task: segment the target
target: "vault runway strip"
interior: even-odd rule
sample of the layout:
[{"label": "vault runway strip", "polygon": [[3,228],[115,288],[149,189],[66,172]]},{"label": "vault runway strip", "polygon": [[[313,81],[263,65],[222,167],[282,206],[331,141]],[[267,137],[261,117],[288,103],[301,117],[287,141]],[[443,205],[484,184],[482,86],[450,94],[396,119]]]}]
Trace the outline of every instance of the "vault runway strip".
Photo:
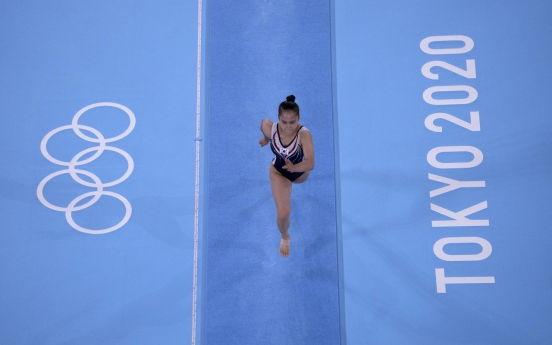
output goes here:
[{"label": "vault runway strip", "polygon": [[[206,114],[204,228],[203,252],[205,260],[202,273],[204,287],[202,301],[202,344],[339,344],[341,340],[340,319],[334,126],[332,91],[331,1],[314,1],[266,3],[254,0],[231,2],[217,0],[210,2],[207,8]],[[295,94],[301,109],[301,123],[311,130],[314,142],[316,166],[307,182],[293,187],[291,225],[291,256],[285,260],[278,252],[280,237],[275,221],[276,216],[268,175],[271,153],[269,147],[260,148],[258,142],[261,136],[259,125],[264,117],[277,122],[277,106],[290,94]]]}]

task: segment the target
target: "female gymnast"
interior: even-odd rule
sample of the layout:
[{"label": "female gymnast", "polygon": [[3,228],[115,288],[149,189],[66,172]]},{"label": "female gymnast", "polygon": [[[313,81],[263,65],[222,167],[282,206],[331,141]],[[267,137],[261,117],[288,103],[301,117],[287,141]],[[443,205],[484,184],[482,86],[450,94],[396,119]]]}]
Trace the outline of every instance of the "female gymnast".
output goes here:
[{"label": "female gymnast", "polygon": [[303,183],[309,176],[310,172],[314,167],[314,151],[311,133],[299,123],[300,117],[299,107],[295,102],[295,96],[291,95],[278,107],[278,122],[274,123],[268,119],[262,120],[260,128],[264,136],[259,141],[261,147],[269,143],[271,148],[275,155],[269,168],[269,176],[277,213],[276,223],[281,234],[280,253],[283,257],[288,257],[290,250],[290,237],[288,230],[290,223],[290,212],[292,183]]}]

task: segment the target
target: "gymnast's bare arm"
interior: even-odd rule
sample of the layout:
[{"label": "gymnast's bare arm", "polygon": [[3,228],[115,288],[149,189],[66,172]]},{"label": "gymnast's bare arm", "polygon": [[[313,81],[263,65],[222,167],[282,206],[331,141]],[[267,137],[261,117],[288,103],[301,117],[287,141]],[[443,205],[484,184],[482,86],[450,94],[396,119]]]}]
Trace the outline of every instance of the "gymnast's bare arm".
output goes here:
[{"label": "gymnast's bare arm", "polygon": [[260,129],[263,134],[263,138],[259,139],[259,143],[261,147],[264,146],[270,142],[270,138],[273,122],[268,119],[263,119],[261,123]]}]

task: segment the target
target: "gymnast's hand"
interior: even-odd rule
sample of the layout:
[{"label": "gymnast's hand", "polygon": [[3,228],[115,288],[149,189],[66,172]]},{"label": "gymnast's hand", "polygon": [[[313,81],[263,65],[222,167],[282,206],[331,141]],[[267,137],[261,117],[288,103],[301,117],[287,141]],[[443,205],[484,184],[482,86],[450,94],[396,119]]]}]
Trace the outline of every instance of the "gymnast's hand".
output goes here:
[{"label": "gymnast's hand", "polygon": [[289,159],[285,159],[285,163],[287,163],[282,167],[285,169],[290,172],[296,172],[295,170],[295,166]]},{"label": "gymnast's hand", "polygon": [[260,139],[259,142],[260,146],[262,147],[269,143],[270,141],[270,139],[265,137],[264,137]]}]

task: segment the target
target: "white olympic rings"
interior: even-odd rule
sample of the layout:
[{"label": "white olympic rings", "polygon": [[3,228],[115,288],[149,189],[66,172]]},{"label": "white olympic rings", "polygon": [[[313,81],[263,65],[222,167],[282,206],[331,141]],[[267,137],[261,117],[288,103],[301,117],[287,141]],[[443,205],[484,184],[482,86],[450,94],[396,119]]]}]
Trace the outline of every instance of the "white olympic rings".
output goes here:
[{"label": "white olympic rings", "polygon": [[[71,125],[61,126],[47,133],[41,142],[40,148],[43,155],[46,159],[55,164],[68,167],[47,175],[39,184],[37,190],[37,197],[43,205],[53,210],[64,212],[69,225],[78,231],[89,234],[104,234],[117,230],[127,223],[131,216],[132,210],[130,202],[119,194],[104,189],[118,184],[126,180],[131,174],[134,168],[134,162],[131,156],[125,151],[116,147],[106,145],[106,143],[117,141],[125,137],[134,129],[136,122],[135,114],[128,108],[120,104],[109,102],[102,102],[89,105],[78,111],[74,116]],[[87,229],[79,225],[73,220],[72,212],[82,210],[91,206],[97,202],[102,195],[111,196],[121,201],[125,207],[125,215],[119,223],[109,228],[98,230]],[[122,133],[111,138],[105,138],[97,129],[77,123],[79,119],[86,111],[98,107],[113,107],[123,110],[129,117],[130,123],[127,129]],[[67,207],[56,206],[46,200],[43,191],[46,183],[55,177],[63,174],[68,174],[78,183],[85,186],[96,188],[95,191],[85,193],[72,200]],[[98,146],[88,148],[78,153],[68,162],[59,160],[51,156],[47,149],[47,143],[52,136],[60,132],[71,128],[77,136],[89,142],[98,143]],[[125,173],[119,178],[111,182],[103,183],[98,176],[88,171],[76,168],[77,167],[94,161],[106,150],[119,153],[126,159],[128,167]],[[87,175],[94,183],[83,180],[78,174]],[[82,205],[76,206],[78,202],[88,197],[93,197]],[[90,137],[84,134],[81,128],[93,134],[96,138]],[[95,152],[89,157],[80,161],[79,159],[90,152]]]}]

